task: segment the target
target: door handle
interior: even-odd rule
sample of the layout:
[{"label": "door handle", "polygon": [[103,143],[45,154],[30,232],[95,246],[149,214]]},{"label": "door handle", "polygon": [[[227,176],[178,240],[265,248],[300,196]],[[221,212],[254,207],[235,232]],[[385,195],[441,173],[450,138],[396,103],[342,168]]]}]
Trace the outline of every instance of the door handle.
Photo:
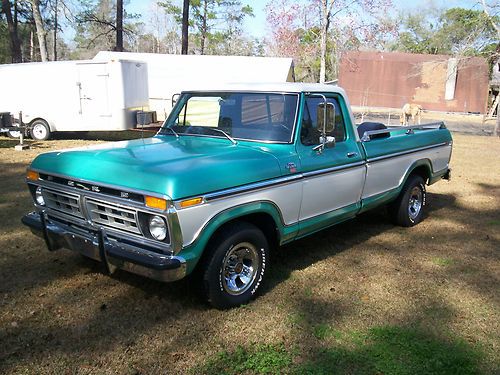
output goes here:
[{"label": "door handle", "polygon": [[355,152],[349,152],[348,154],[347,152],[347,157],[350,158],[351,158],[355,157],[359,154]]}]

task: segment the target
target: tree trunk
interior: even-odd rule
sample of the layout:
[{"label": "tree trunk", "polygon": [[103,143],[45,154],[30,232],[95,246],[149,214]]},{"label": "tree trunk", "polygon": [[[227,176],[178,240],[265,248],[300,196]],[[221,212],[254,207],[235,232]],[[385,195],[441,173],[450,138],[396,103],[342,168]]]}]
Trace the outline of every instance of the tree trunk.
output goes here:
[{"label": "tree trunk", "polygon": [[48,61],[48,55],[46,37],[46,31],[45,31],[39,5],[39,0],[30,0],[31,5],[32,7],[33,15],[35,23],[37,35],[39,43],[41,61],[44,62]]},{"label": "tree trunk", "polygon": [[189,16],[189,0],[184,0],[184,2],[182,6],[182,38],[181,55],[187,55],[188,49],[188,38]]},{"label": "tree trunk", "polygon": [[326,50],[328,25],[329,21],[329,16],[328,5],[327,0],[321,0],[321,14],[322,18],[321,23],[321,28],[320,51],[320,75],[319,79],[320,83],[324,83],[326,76]]},{"label": "tree trunk", "polygon": [[8,27],[10,39],[11,53],[12,63],[18,63],[22,62],[21,48],[19,38],[17,32],[17,26],[13,19],[11,10],[10,1],[8,0],[2,0],[2,8],[6,16]]},{"label": "tree trunk", "polygon": [[500,103],[497,108],[497,113],[496,122],[493,134],[497,136],[498,137],[500,137]]},{"label": "tree trunk", "polygon": [[57,41],[58,21],[58,0],[55,0],[54,13],[54,33],[53,38],[54,36],[53,45],[53,60],[56,61],[57,61]]},{"label": "tree trunk", "polygon": [[33,30],[30,30],[30,62],[33,62],[34,60],[34,39]]},{"label": "tree trunk", "polygon": [[115,51],[123,52],[124,51],[123,42],[123,0],[117,0],[117,4],[116,23],[116,42]]},{"label": "tree trunk", "polygon": [[188,25],[189,19],[189,0],[184,0],[183,3],[183,7],[182,28],[182,39],[181,54],[186,55],[188,54],[188,29],[189,23]]},{"label": "tree trunk", "polygon": [[208,14],[207,5],[207,0],[204,0],[203,5],[203,11],[202,26],[200,31],[201,35],[201,46],[200,44],[201,50],[201,55],[204,55],[205,48],[205,44],[207,33],[207,16],[208,18],[207,12]]}]

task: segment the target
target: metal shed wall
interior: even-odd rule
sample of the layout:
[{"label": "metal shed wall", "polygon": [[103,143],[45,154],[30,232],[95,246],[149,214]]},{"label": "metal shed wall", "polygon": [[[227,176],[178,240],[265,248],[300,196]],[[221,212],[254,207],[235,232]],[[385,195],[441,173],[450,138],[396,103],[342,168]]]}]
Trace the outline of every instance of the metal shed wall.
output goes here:
[{"label": "metal shed wall", "polygon": [[339,83],[347,92],[353,105],[379,107],[401,108],[405,103],[414,103],[422,105],[424,109],[440,111],[485,113],[489,82],[488,65],[485,59],[476,57],[460,59],[458,63],[454,96],[453,100],[445,100],[446,82],[455,78],[449,74],[448,63],[452,56],[415,54],[392,52],[349,52],[342,55],[339,76]]}]

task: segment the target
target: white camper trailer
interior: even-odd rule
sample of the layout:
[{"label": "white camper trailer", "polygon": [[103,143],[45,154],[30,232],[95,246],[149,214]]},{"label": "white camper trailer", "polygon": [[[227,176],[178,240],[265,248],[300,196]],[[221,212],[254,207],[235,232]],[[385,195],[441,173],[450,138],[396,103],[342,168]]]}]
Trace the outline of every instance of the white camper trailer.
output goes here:
[{"label": "white camper trailer", "polygon": [[157,121],[163,121],[170,112],[172,105],[172,96],[189,87],[202,84],[240,82],[291,82],[295,81],[293,59],[289,58],[236,56],[194,55],[178,55],[147,53],[117,52],[101,51],[94,57],[93,61],[107,61],[111,59],[127,59],[147,62],[148,67],[149,93],[149,106],[151,110],[156,111]]},{"label": "white camper trailer", "polygon": [[38,140],[47,139],[52,132],[67,131],[103,131],[132,129],[136,126],[136,114],[138,110],[148,110],[147,66],[144,62],[115,60],[104,61],[73,61],[0,65],[0,81],[2,85],[0,92],[0,112],[10,112],[16,116],[21,110],[23,122],[29,125],[31,137]]}]

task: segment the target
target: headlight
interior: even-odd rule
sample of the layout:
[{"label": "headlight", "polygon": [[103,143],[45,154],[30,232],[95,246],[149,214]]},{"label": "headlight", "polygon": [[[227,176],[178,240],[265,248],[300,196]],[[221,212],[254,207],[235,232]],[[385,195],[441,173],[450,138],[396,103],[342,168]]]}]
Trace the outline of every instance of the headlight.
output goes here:
[{"label": "headlight", "polygon": [[42,193],[42,189],[40,186],[36,188],[35,195],[35,199],[37,204],[43,206],[45,205],[45,202]]},{"label": "headlight", "polygon": [[156,216],[152,216],[149,220],[149,229],[151,236],[157,240],[162,241],[166,238],[167,232],[167,226],[164,219],[162,217],[155,215]]}]

